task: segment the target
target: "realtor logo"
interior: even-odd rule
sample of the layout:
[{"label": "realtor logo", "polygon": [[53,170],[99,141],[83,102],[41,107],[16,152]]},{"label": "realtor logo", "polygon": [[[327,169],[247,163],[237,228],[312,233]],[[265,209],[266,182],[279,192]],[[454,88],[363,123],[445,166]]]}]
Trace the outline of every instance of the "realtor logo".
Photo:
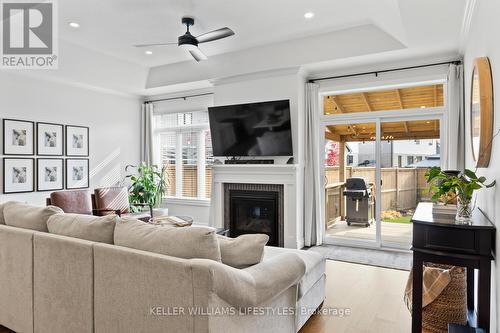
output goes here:
[{"label": "realtor logo", "polygon": [[53,69],[57,68],[57,38],[56,33],[57,25],[56,4],[53,0],[49,1],[32,2],[15,0],[1,1],[2,34],[2,56],[1,67],[6,68],[29,69]]}]

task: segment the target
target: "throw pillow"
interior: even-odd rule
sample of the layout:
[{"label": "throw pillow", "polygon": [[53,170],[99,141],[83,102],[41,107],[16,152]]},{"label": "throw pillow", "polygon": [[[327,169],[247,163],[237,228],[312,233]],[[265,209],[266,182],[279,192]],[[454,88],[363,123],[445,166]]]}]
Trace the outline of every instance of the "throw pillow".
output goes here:
[{"label": "throw pillow", "polygon": [[97,216],[76,214],[68,214],[64,213],[52,215],[47,222],[48,231],[51,233],[71,237],[102,243],[113,244],[115,224],[118,219],[116,215]]},{"label": "throw pillow", "polygon": [[8,202],[4,204],[3,211],[4,218],[6,226],[7,225],[27,229],[45,232],[47,232],[47,221],[50,216],[59,213],[63,213],[62,209],[54,206],[40,207],[17,202]]},{"label": "throw pillow", "polygon": [[115,225],[114,241],[115,245],[167,255],[187,259],[198,258],[215,260],[221,262],[221,256],[218,241],[215,232],[212,228],[204,227],[168,227],[153,225],[135,219],[127,218],[123,218]]},{"label": "throw pillow", "polygon": [[227,265],[237,268],[244,268],[261,262],[263,257],[265,246],[269,240],[269,236],[264,234],[248,234],[239,236],[236,238],[229,238],[218,234],[222,262]]}]

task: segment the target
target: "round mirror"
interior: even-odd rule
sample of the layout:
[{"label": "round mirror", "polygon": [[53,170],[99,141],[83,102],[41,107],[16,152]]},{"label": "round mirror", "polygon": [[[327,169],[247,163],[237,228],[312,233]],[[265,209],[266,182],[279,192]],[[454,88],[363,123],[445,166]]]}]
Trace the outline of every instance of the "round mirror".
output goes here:
[{"label": "round mirror", "polygon": [[493,90],[490,64],[488,58],[482,57],[475,60],[474,66],[472,74],[470,116],[471,121],[470,125],[471,131],[471,135],[472,153],[477,167],[488,167],[491,153],[491,146],[493,127]]}]

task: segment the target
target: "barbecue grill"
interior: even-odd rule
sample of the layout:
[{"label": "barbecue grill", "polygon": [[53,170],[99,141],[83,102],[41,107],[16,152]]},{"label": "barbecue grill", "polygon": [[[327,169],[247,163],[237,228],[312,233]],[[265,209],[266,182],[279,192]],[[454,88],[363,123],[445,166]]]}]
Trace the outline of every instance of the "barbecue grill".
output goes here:
[{"label": "barbecue grill", "polygon": [[345,185],[345,189],[343,193],[346,198],[346,221],[349,226],[352,224],[362,224],[368,227],[374,221],[375,211],[375,199],[373,189],[373,185],[367,182],[366,178],[348,178]]}]

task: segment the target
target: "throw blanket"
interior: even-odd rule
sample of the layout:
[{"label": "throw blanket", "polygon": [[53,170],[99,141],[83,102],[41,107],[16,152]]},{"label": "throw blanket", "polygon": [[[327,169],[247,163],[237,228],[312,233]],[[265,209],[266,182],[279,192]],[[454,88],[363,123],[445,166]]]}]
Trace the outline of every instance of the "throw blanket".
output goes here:
[{"label": "throw blanket", "polygon": [[[443,291],[447,287],[451,280],[451,276],[449,270],[433,267],[424,267],[423,274],[423,285],[422,306],[423,308],[434,301]],[[406,285],[404,299],[408,309],[409,309],[411,313],[412,306],[412,291],[413,273],[413,269],[410,274]]]}]

